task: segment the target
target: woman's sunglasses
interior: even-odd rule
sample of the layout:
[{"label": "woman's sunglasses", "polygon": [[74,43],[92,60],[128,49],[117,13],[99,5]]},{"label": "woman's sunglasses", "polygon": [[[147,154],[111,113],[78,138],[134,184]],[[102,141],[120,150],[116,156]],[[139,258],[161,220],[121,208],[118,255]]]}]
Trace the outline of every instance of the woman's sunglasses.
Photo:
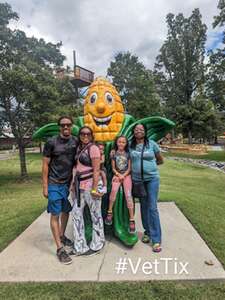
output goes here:
[{"label": "woman's sunglasses", "polygon": [[72,127],[72,124],[70,123],[63,123],[65,124],[60,124],[60,127],[65,128],[67,127],[70,128]]},{"label": "woman's sunglasses", "polygon": [[145,132],[145,129],[137,128],[136,129],[135,127],[134,132]]},{"label": "woman's sunglasses", "polygon": [[93,135],[89,132],[80,132],[80,136],[84,137],[85,136],[90,137]]}]

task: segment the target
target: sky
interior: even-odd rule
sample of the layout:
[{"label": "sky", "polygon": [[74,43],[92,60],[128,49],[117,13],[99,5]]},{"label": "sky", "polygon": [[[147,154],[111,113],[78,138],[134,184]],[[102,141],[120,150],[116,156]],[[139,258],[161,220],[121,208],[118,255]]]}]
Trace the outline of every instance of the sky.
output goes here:
[{"label": "sky", "polygon": [[24,0],[6,0],[0,2],[8,2],[12,7],[12,9],[18,13],[20,18],[19,22],[11,24],[12,28],[17,28],[25,31],[28,36],[34,36],[38,38],[43,38],[49,42],[57,42],[62,41],[63,45],[61,51],[67,58],[64,64],[73,67],[73,50],[76,50],[76,54],[77,64],[94,72],[96,76],[106,76],[107,69],[117,53],[121,51],[129,51],[133,54],[138,56],[140,60],[148,68],[153,68],[156,57],[166,37],[167,31],[165,19],[168,13],[178,14],[183,13],[187,18],[195,8],[199,8],[202,15],[202,20],[208,26],[207,36],[206,49],[212,49],[221,47],[222,35],[222,28],[212,29],[213,16],[220,14],[217,8],[218,0],[117,0]]}]

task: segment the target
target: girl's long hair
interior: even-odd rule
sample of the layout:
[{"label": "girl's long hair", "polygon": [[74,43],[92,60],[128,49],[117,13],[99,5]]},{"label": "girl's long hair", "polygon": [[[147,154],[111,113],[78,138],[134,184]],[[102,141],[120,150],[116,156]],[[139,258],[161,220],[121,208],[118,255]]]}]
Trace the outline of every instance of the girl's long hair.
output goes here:
[{"label": "girl's long hair", "polygon": [[126,137],[122,135],[118,136],[117,136],[114,142],[113,149],[113,150],[117,151],[118,149],[118,147],[117,142],[119,138],[124,138],[126,141],[126,145],[124,150],[128,153],[129,151],[129,146],[127,137]]},{"label": "girl's long hair", "polygon": [[143,126],[145,135],[144,136],[144,145],[147,146],[148,146],[147,130],[147,128],[145,124],[138,123],[133,127],[132,131],[133,135],[131,141],[130,148],[135,149],[137,144],[136,139],[134,133],[134,131],[137,125],[141,125]]}]

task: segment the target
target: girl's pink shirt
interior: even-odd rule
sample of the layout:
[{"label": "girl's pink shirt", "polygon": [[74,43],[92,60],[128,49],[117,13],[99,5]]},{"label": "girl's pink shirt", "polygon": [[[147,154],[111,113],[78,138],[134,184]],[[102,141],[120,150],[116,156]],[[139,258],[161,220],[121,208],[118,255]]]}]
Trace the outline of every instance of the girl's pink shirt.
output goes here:
[{"label": "girl's pink shirt", "polygon": [[[91,179],[84,180],[80,182],[80,189],[86,190],[90,191],[92,189],[93,179],[94,178],[89,178]],[[99,148],[96,145],[92,145],[89,150],[91,160],[92,159],[97,158],[101,159],[99,158],[101,157]],[[84,165],[79,162],[79,159],[76,167],[76,171],[81,172],[88,171],[92,169],[93,168]],[[88,150],[85,150],[86,153],[88,153]]]}]

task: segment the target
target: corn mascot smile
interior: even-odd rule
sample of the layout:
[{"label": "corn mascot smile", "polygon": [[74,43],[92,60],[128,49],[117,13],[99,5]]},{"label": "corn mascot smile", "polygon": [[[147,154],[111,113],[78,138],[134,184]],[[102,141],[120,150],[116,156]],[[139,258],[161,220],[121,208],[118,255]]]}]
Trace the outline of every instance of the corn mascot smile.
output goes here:
[{"label": "corn mascot smile", "polygon": [[[111,191],[111,183],[112,173],[110,161],[110,152],[112,148],[114,140],[117,135],[125,135],[130,141],[133,134],[133,127],[137,124],[143,124],[147,129],[147,137],[157,141],[166,135],[175,125],[171,120],[157,116],[147,117],[142,119],[136,120],[130,115],[125,113],[121,99],[116,89],[106,78],[98,77],[91,84],[84,102],[84,116],[80,116],[76,121],[72,128],[72,135],[77,136],[80,128],[85,125],[89,126],[94,132],[95,141],[100,141],[105,143],[105,166],[107,170],[108,185],[107,190]],[[125,203],[123,190],[121,188],[117,194],[113,210],[113,227],[114,235],[117,236],[122,243],[130,247],[135,245],[138,241],[138,237],[136,233],[134,234],[129,233],[128,226],[129,222],[128,211]],[[46,138],[59,134],[59,126],[55,123],[50,123],[37,130],[33,135],[33,140],[46,140]],[[91,239],[91,228],[90,215],[85,215],[85,229],[87,241]],[[104,216],[107,210],[109,193],[103,196],[102,207],[102,212]]]}]

